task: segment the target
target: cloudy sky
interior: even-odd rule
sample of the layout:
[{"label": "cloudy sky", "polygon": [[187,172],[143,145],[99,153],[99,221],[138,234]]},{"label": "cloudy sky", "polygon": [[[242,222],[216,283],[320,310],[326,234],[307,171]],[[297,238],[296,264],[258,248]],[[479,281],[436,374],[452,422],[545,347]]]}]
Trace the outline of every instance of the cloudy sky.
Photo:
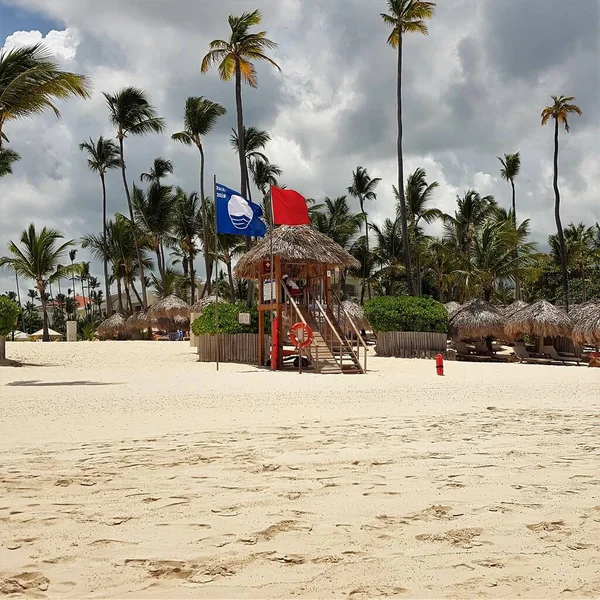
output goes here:
[{"label": "cloudy sky", "polygon": [[[280,181],[310,198],[343,195],[357,164],[382,178],[377,201],[368,208],[372,219],[379,222],[395,210],[391,187],[397,179],[395,160],[395,53],[385,44],[388,32],[379,15],[385,8],[385,0],[126,0],[0,0],[0,45],[6,49],[43,40],[67,69],[88,75],[94,84],[92,100],[74,100],[61,106],[62,119],[46,116],[7,125],[5,132],[24,160],[16,164],[14,175],[0,179],[0,255],[30,222],[55,226],[71,238],[102,229],[99,179],[89,172],[78,144],[89,137],[114,136],[101,92],[113,92],[128,84],[146,88],[160,115],[166,117],[168,134],[127,140],[128,175],[132,179],[147,170],[156,155],[173,159],[176,172],[171,182],[197,190],[197,153],[170,140],[170,134],[181,129],[184,100],[191,95],[204,95],[223,104],[229,111],[206,141],[207,175],[217,174],[222,183],[239,188],[236,157],[227,141],[235,119],[234,85],[218,81],[216,73],[200,74],[200,63],[210,40],[228,36],[227,14],[260,8],[265,29],[280,46],[271,54],[282,68],[281,74],[267,64],[258,65],[259,89],[244,88],[245,123],[268,130],[273,138],[265,153],[285,171]],[[520,218],[530,218],[533,237],[542,243],[553,229],[552,128],[540,126],[540,113],[552,94],[574,95],[584,114],[571,120],[571,134],[561,133],[560,182],[563,204],[563,221],[600,221],[600,1],[594,0],[440,0],[428,37],[410,36],[405,45],[404,97],[405,173],[424,166],[429,179],[440,182],[434,204],[446,211],[452,211],[456,196],[471,188],[494,196],[508,208],[511,187],[499,177],[498,155],[520,151],[523,165],[517,183],[517,206]],[[127,210],[118,173],[109,177],[109,213]],[[0,272],[0,292],[12,288],[12,278]],[[100,276],[100,266],[91,267]]]}]

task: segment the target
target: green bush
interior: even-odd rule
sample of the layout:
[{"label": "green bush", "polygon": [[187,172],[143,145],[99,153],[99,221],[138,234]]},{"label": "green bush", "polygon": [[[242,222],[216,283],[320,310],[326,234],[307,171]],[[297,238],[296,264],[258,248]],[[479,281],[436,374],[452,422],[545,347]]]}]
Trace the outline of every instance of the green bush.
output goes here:
[{"label": "green bush", "polygon": [[375,331],[385,332],[390,331],[413,331],[446,333],[448,329],[448,313],[444,306],[431,298],[404,296],[379,296],[366,302],[364,308],[365,316]]},{"label": "green bush", "polygon": [[[222,302],[218,303],[218,332],[224,334],[253,333],[258,333],[258,312],[256,307],[248,308],[244,302],[238,302],[234,304]],[[203,310],[201,315],[191,323],[192,332],[196,335],[209,334],[213,334],[217,333],[215,321],[215,305],[212,304]],[[247,312],[251,313],[251,324],[248,326],[239,324],[238,319],[238,314]],[[265,331],[268,332],[269,328],[269,319],[265,318]]]},{"label": "green bush", "polygon": [[0,296],[0,336],[5,336],[12,332],[16,326],[17,320],[21,312],[21,307],[16,303],[5,296]]}]

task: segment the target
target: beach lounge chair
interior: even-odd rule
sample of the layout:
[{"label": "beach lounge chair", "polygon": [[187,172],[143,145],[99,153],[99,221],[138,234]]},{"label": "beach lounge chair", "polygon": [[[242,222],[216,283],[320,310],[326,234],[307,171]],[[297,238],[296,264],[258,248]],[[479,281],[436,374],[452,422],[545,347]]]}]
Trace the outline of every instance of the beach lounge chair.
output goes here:
[{"label": "beach lounge chair", "polygon": [[580,364],[584,360],[581,358],[573,356],[569,356],[559,355],[554,346],[542,346],[542,352],[547,355],[554,360],[557,361],[563,362],[563,364]]},{"label": "beach lounge chair", "polygon": [[514,352],[517,357],[521,363],[546,364],[552,364],[553,362],[551,359],[545,358],[538,355],[536,356],[531,355],[527,350],[524,343],[520,342],[516,342],[514,346]]}]

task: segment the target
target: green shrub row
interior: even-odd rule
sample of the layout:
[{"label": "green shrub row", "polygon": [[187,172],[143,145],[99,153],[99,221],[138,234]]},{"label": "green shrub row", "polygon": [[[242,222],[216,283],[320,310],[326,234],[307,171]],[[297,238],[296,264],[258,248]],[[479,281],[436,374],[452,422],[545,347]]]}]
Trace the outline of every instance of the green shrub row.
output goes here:
[{"label": "green shrub row", "polygon": [[[254,333],[258,333],[258,312],[256,307],[248,308],[245,302],[241,301],[234,304],[223,302],[218,303],[218,332],[222,334]],[[213,304],[204,309],[199,317],[192,322],[191,326],[192,332],[196,335],[209,334],[213,334],[217,333],[215,314],[215,305]],[[250,312],[251,318],[251,325],[239,325],[238,318],[238,314]],[[270,330],[270,318],[265,318],[265,330],[268,334]]]},{"label": "green shrub row", "polygon": [[392,331],[412,331],[446,333],[448,329],[448,314],[446,308],[440,303],[430,298],[405,296],[381,296],[373,298],[365,303],[364,308],[365,316],[375,331],[383,332]]}]

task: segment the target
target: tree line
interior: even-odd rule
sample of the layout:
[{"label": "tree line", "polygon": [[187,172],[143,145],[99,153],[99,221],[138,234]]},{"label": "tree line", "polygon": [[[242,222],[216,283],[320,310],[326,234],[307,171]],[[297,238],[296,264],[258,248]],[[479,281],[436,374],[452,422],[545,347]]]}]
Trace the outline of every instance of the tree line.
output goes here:
[{"label": "tree line", "polygon": [[[554,215],[558,231],[549,240],[551,252],[543,256],[529,239],[529,220],[518,222],[515,183],[520,167],[520,153],[503,155],[500,174],[512,187],[510,208],[501,208],[495,199],[469,189],[458,199],[454,214],[444,214],[433,205],[437,182],[429,183],[423,168],[404,177],[402,91],[403,46],[409,33],[428,34],[427,21],[433,17],[436,3],[417,0],[389,0],[381,19],[391,29],[387,41],[397,55],[396,83],[398,180],[394,187],[396,213],[379,224],[369,219],[368,205],[376,200],[381,179],[371,177],[363,165],[354,169],[347,189],[339,197],[310,202],[312,226],[332,237],[358,259],[361,267],[352,274],[361,280],[361,303],[366,295],[427,294],[444,301],[482,297],[487,300],[542,296],[569,306],[572,281],[578,301],[598,292],[598,225],[561,225],[558,180],[559,125],[569,132],[568,117],[582,114],[573,97],[552,96],[553,103],[542,110],[541,124],[554,123]],[[99,176],[102,210],[100,233],[84,235],[80,244],[102,262],[107,315],[113,311],[132,312],[134,300],[147,309],[149,287],[154,287],[160,295],[175,293],[191,301],[211,294],[214,285],[221,285],[232,300],[248,293],[248,286],[234,280],[232,266],[237,256],[248,249],[251,239],[222,235],[214,245],[214,204],[205,187],[205,143],[218,120],[226,115],[226,108],[202,95],[188,98],[183,109],[183,127],[170,138],[199,152],[199,192],[188,191],[164,181],[175,172],[171,161],[159,156],[148,171],[132,182],[127,171],[126,139],[164,133],[168,127],[144,90],[129,85],[115,92],[104,92],[108,120],[115,130],[115,139],[91,138],[79,144],[91,171]],[[258,87],[255,63],[261,61],[281,70],[268,53],[278,47],[264,32],[253,29],[262,23],[259,10],[228,16],[229,37],[213,40],[200,64],[203,73],[215,68],[221,80],[234,83],[236,124],[230,142],[239,159],[240,193],[252,200],[251,182],[261,194],[266,216],[270,215],[268,187],[272,184],[281,185],[282,169],[270,162],[265,152],[270,133],[244,124],[242,86]],[[12,50],[0,54],[0,176],[9,175],[19,156],[11,147],[3,126],[11,121],[51,110],[58,115],[57,99],[90,97],[90,82],[85,76],[63,71],[41,43]],[[86,277],[84,263],[64,264],[65,254],[74,251],[74,240],[63,241],[61,233],[45,228],[38,232],[32,225],[21,237],[21,245],[9,243],[10,256],[0,259],[0,265],[12,267],[18,275],[34,280],[45,316],[48,287],[65,279],[77,277]],[[107,217],[106,179],[111,171],[121,173],[126,210]],[[197,291],[195,258],[202,253],[206,281]],[[444,233],[439,239],[426,234],[424,226],[440,220]],[[226,273],[213,273],[214,258],[223,262]],[[112,306],[111,283],[117,287],[117,306]],[[348,204],[348,195],[358,201],[357,213]],[[558,281],[562,297],[555,294]],[[33,262],[34,255],[46,260]]]}]

